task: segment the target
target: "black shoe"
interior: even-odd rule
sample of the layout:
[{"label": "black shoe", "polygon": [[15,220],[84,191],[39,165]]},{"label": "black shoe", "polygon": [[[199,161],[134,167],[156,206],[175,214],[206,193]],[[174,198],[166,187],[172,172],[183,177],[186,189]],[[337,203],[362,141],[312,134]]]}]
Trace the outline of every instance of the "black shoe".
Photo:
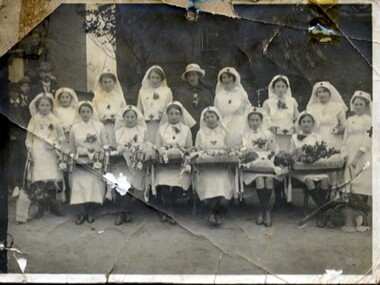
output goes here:
[{"label": "black shoe", "polygon": [[116,217],[115,221],[115,225],[119,226],[120,225],[125,221],[125,214],[123,213],[119,213]]},{"label": "black shoe", "polygon": [[272,226],[271,215],[270,211],[266,211],[264,217],[264,224],[266,227],[270,227]]},{"label": "black shoe", "polygon": [[324,214],[319,214],[317,217],[317,226],[321,228],[326,226],[326,220]]},{"label": "black shoe", "polygon": [[91,215],[88,215],[87,218],[87,222],[89,223],[93,223],[95,221],[95,217]]},{"label": "black shoe", "polygon": [[86,218],[85,215],[81,214],[82,215],[79,215],[75,223],[78,225],[79,225],[83,224]]},{"label": "black shoe", "polygon": [[60,205],[52,205],[50,209],[50,212],[55,215],[59,217],[61,217],[65,216],[63,209],[64,208]]},{"label": "black shoe", "polygon": [[260,212],[260,213],[257,219],[256,220],[256,224],[258,225],[262,225],[264,222],[264,216],[263,212]]}]

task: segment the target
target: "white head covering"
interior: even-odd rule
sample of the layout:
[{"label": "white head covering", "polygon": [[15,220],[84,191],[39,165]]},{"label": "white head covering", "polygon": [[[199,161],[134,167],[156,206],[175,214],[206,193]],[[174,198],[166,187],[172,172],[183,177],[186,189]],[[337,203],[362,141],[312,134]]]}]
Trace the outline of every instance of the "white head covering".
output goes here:
[{"label": "white head covering", "polygon": [[251,107],[247,112],[245,123],[245,131],[249,130],[250,128],[248,118],[252,113],[261,113],[263,117],[261,126],[260,127],[261,129],[266,130],[271,126],[271,122],[269,117],[267,113],[263,108],[259,107]]},{"label": "white head covering", "polygon": [[317,96],[317,92],[318,88],[322,87],[327,89],[329,91],[330,95],[330,101],[338,103],[342,105],[345,112],[348,109],[341,96],[337,89],[329,82],[327,81],[323,81],[321,82],[317,82],[313,87],[312,94],[307,105],[307,108],[311,108],[309,107],[316,104],[319,104],[320,102]]},{"label": "white head covering", "polygon": [[59,88],[55,93],[55,98],[54,103],[55,107],[62,107],[62,104],[60,100],[59,99],[60,94],[65,92],[66,93],[70,94],[71,98],[72,98],[71,102],[70,107],[75,108],[77,108],[79,102],[76,94],[74,90],[70,88],[65,87],[63,88]]},{"label": "white head covering", "polygon": [[361,98],[369,102],[368,103],[368,104],[366,112],[369,116],[372,116],[372,105],[371,94],[368,93],[363,91],[358,90],[356,91],[355,91],[350,101],[350,110],[353,111],[354,111],[354,105],[353,105],[355,97],[356,98]]},{"label": "white head covering", "polygon": [[91,120],[99,121],[99,117],[91,101],[85,100],[78,102],[78,105],[73,122],[73,126],[75,124],[83,121],[81,117],[79,112],[82,105],[86,104],[87,105],[91,106],[93,112],[92,115]]},{"label": "white head covering", "polygon": [[150,82],[149,77],[151,70],[156,68],[160,70],[161,70],[164,75],[165,78],[161,81],[160,86],[156,89],[161,88],[169,87],[167,85],[167,83],[165,73],[163,69],[159,66],[158,65],[154,65],[149,68],[145,74],[144,77],[142,81],[142,85],[141,89],[155,89],[151,86]]},{"label": "white head covering", "polygon": [[207,127],[207,125],[204,119],[204,116],[206,112],[214,112],[218,117],[218,125],[227,131],[227,129],[223,121],[223,120],[222,116],[220,112],[217,108],[213,106],[209,106],[202,110],[202,112],[200,118],[200,129],[208,128]]},{"label": "white head covering", "polygon": [[104,69],[97,79],[94,86],[94,101],[101,100],[101,99],[104,95],[108,93],[103,88],[101,84],[101,80],[102,76],[107,74],[110,75],[114,76],[115,80],[114,90],[117,95],[123,100],[125,100],[124,97],[124,96],[120,83],[116,74],[117,73],[110,70],[112,69],[107,68],[105,69]]},{"label": "white head covering", "polygon": [[299,114],[299,115],[296,122],[296,128],[297,132],[299,132],[301,131],[300,120],[303,115],[310,115],[314,120],[314,124],[312,130],[312,132],[317,132],[317,131],[319,127],[319,123],[318,118],[311,113],[307,111],[304,111]]},{"label": "white head covering", "polygon": [[115,127],[114,126],[115,131],[121,128],[125,125],[124,120],[124,116],[125,112],[130,111],[134,111],[137,116],[137,122],[136,126],[142,134],[143,133],[147,130],[147,128],[144,117],[140,110],[136,107],[132,105],[128,105],[124,108],[123,108],[116,118]]},{"label": "white head covering", "polygon": [[288,87],[286,90],[285,95],[284,93],[284,98],[291,97],[292,97],[292,91],[291,93],[290,83],[288,77],[287,77],[283,75],[275,75],[269,84],[268,87],[268,98],[277,98],[277,96],[274,91],[273,84],[278,78],[280,78],[284,79],[287,83]]},{"label": "white head covering", "polygon": [[236,79],[234,83],[234,87],[236,88],[243,89],[245,93],[245,91],[242,85],[241,84],[241,79],[240,75],[235,68],[231,67],[226,67],[222,69],[221,69],[218,74],[216,89],[216,91],[215,92],[217,97],[220,92],[220,91],[224,89],[224,85],[221,80],[221,75],[224,73],[228,73],[234,75]]},{"label": "white head covering", "polygon": [[54,108],[54,98],[52,94],[47,92],[45,92],[37,95],[31,102],[29,106],[30,113],[32,117],[38,114],[38,109],[36,105],[36,103],[40,98],[44,97],[48,97],[52,100],[52,104],[53,104],[51,107],[52,108],[51,113],[53,113]]},{"label": "white head covering", "polygon": [[169,103],[166,108],[162,118],[160,122],[160,125],[162,125],[169,122],[168,121],[167,111],[170,106],[175,105],[182,109],[182,113],[180,121],[181,122],[186,125],[190,128],[194,126],[196,123],[196,122],[192,116],[190,114],[183,106],[179,101],[174,101],[170,103]]}]

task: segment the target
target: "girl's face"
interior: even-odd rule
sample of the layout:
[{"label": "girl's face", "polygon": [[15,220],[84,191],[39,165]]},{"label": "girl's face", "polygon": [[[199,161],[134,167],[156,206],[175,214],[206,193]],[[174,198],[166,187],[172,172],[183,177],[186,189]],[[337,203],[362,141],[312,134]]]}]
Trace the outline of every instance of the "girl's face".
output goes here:
[{"label": "girl's face", "polygon": [[274,88],[274,93],[279,97],[283,97],[286,92],[287,88],[287,85],[282,81],[277,81],[275,84],[273,90]]},{"label": "girl's face", "polygon": [[159,87],[162,81],[161,77],[160,76],[160,75],[153,71],[150,74],[149,79],[150,83],[153,88],[155,88]]},{"label": "girl's face", "polygon": [[28,95],[30,91],[30,85],[27,83],[22,84],[20,87],[20,91],[23,93],[21,94]]},{"label": "girl's face", "polygon": [[218,120],[219,120],[217,116],[214,112],[206,112],[204,116],[204,119],[208,128],[213,129],[217,127],[218,125]]},{"label": "girl's face", "polygon": [[128,128],[132,128],[136,126],[137,122],[137,117],[134,111],[130,110],[125,113],[123,118],[124,120],[125,126]]},{"label": "girl's face", "polygon": [[112,78],[103,76],[101,79],[101,85],[104,91],[109,92],[110,92],[114,89],[115,83],[113,79]]},{"label": "girl's face", "polygon": [[38,107],[38,112],[42,115],[46,116],[47,115],[51,112],[52,106],[49,100],[45,99],[42,99],[39,104]]},{"label": "girl's face", "polygon": [[330,93],[328,89],[322,87],[318,87],[320,88],[317,88],[316,95],[320,102],[321,103],[327,103],[329,101],[330,97]]},{"label": "girl's face", "polygon": [[314,121],[312,117],[310,116],[306,116],[301,119],[300,124],[302,131],[306,133],[311,133],[312,129],[314,125]]},{"label": "girl's face", "polygon": [[190,85],[193,86],[198,86],[200,78],[200,76],[198,72],[194,71],[191,71],[187,73],[187,79]]},{"label": "girl's face", "polygon": [[70,106],[72,99],[71,95],[69,94],[70,93],[64,92],[59,95],[59,99],[63,107],[65,107],[65,108]]},{"label": "girl's face", "polygon": [[181,116],[180,110],[179,112],[178,110],[174,108],[170,108],[168,111],[167,116],[168,116],[168,120],[170,124],[175,124],[179,123]]},{"label": "girl's face", "polygon": [[234,82],[234,76],[228,73],[223,73],[221,77],[221,80],[224,85],[231,86]]},{"label": "girl's face", "polygon": [[353,103],[354,107],[354,110],[357,115],[361,115],[365,113],[367,106],[367,104],[365,100],[361,98],[355,98]]},{"label": "girl's face", "polygon": [[257,130],[260,126],[262,122],[261,118],[260,116],[256,114],[252,114],[249,118],[248,124],[249,122],[249,127],[254,130]]},{"label": "girl's face", "polygon": [[92,115],[92,109],[90,107],[86,106],[81,106],[80,111],[80,113],[79,111],[81,117],[84,122],[88,122],[91,119]]}]

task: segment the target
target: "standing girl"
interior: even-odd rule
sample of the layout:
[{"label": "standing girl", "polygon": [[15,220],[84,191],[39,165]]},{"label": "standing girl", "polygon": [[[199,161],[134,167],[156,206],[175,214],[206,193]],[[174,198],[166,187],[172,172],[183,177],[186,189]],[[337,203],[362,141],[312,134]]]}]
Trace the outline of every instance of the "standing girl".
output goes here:
[{"label": "standing girl", "polygon": [[146,73],[144,77],[142,82],[142,86],[139,92],[138,98],[137,107],[142,113],[146,122],[147,128],[147,136],[146,140],[153,143],[155,142],[156,134],[159,127],[160,121],[165,111],[166,106],[173,100],[172,91],[167,85],[166,78],[164,71],[160,66],[155,65],[149,68]]},{"label": "standing girl", "polygon": [[228,139],[228,143],[231,147],[235,147],[239,145],[242,133],[242,128],[237,127],[243,125],[244,123],[246,111],[251,107],[247,94],[240,82],[240,76],[236,69],[231,67],[226,67],[219,71],[215,94],[214,105],[220,112],[223,117],[224,122],[229,132]]},{"label": "standing girl", "polygon": [[[259,159],[268,157],[269,153],[278,151],[278,147],[275,141],[274,135],[263,126],[263,122],[265,121],[266,114],[264,110],[259,108],[254,108],[247,114],[246,131],[242,137],[242,145],[247,148],[248,151],[253,151],[259,155]],[[261,206],[261,211],[256,221],[259,226],[263,224],[269,228],[272,224],[271,219],[270,205],[269,204],[273,187],[273,179],[276,175],[270,174],[264,175],[262,174],[243,172],[243,180],[246,185],[256,182],[256,190]]]},{"label": "standing girl", "polygon": [[99,117],[101,123],[103,123],[105,127],[108,143],[112,145],[112,146],[116,146],[115,136],[114,131],[115,122],[117,114],[126,106],[126,103],[122,89],[116,74],[109,69],[105,69],[100,75],[94,86],[94,97],[92,102],[94,109],[97,113]]},{"label": "standing girl", "polygon": [[[280,75],[276,75],[271,81],[268,87],[268,99],[264,101],[263,108],[267,113],[270,119],[271,123],[270,129],[274,135],[275,139],[279,146],[279,150],[289,151],[289,148],[291,135],[293,134],[295,129],[294,124],[299,114],[298,109],[298,105],[296,101],[292,96],[289,80],[286,76]],[[274,187],[276,200],[275,204],[278,206],[284,203],[283,183],[277,180],[276,179]]]},{"label": "standing girl", "polygon": [[35,217],[41,217],[45,209],[49,207],[51,212],[59,216],[63,215],[61,202],[55,198],[58,190],[62,190],[62,174],[59,170],[57,164],[58,157],[56,150],[60,148],[61,142],[65,140],[63,130],[58,120],[53,114],[53,95],[49,93],[39,93],[32,101],[29,106],[32,117],[27,128],[26,146],[31,157],[33,163],[31,176],[32,190],[30,194],[31,199],[39,207]]},{"label": "standing girl", "polygon": [[105,192],[105,184],[102,179],[102,175],[93,171],[90,165],[95,152],[100,150],[107,142],[107,139],[104,125],[97,120],[97,116],[94,113],[94,108],[91,102],[87,101],[83,101],[79,103],[76,123],[72,127],[70,131],[70,143],[71,149],[77,156],[78,163],[74,171],[71,176],[71,190],[72,192],[70,204],[72,205],[77,204],[81,205],[81,211],[76,220],[76,224],[81,225],[86,219],[91,224],[95,219],[94,212],[96,204],[102,204]]},{"label": "standing girl", "polygon": [[119,211],[114,223],[117,225],[130,221],[131,217],[130,216],[129,209],[135,189],[141,191],[145,190],[145,168],[141,167],[141,168],[136,167],[136,162],[133,161],[133,155],[132,150],[137,147],[141,147],[144,142],[146,134],[146,126],[144,118],[139,109],[131,105],[129,105],[124,108],[119,116],[119,122],[116,123],[116,136],[117,150],[119,154],[123,154],[125,160],[121,161],[112,165],[112,171],[114,176],[118,177],[120,173],[126,176],[127,181],[131,184],[131,187],[123,197],[116,190],[116,198],[119,204]]},{"label": "standing girl", "polygon": [[[294,153],[294,156],[297,156],[297,153],[301,151],[304,145],[309,146],[314,146],[317,142],[321,143],[323,139],[316,131],[318,128],[318,122],[316,117],[312,114],[305,111],[299,115],[297,122],[297,130],[298,132],[291,137],[290,148],[290,152]],[[308,192],[314,201],[317,207],[322,206],[326,202],[327,198],[327,191],[329,187],[329,178],[328,174],[293,174],[292,176],[306,185]],[[323,215],[318,215],[318,226],[324,226]]]},{"label": "standing girl", "polygon": [[[317,119],[319,123],[319,133],[327,144],[328,145],[338,150],[342,148],[343,135],[346,122],[346,114],[347,108],[341,96],[334,86],[325,81],[323,82],[319,82],[314,85],[311,97],[307,106],[307,111],[313,114]],[[339,172],[333,172],[329,174],[330,182],[333,185],[340,183],[343,177],[343,173]]]},{"label": "standing girl", "polygon": [[[344,133],[343,146],[343,150],[348,156],[348,164],[349,168],[346,169],[346,180],[356,176],[365,163],[372,161],[372,103],[370,94],[362,91],[356,91],[352,97],[350,103],[350,110],[355,112],[355,115],[347,119],[346,128]],[[365,171],[361,176],[350,185],[351,191],[353,193],[372,197],[372,169],[370,168]]]},{"label": "standing girl", "polygon": [[[211,206],[210,213],[208,217],[208,222],[214,225],[218,225],[222,223],[223,219],[222,214],[225,210],[222,208],[223,200],[229,200],[232,198],[234,189],[234,177],[232,169],[227,167],[224,165],[200,165],[196,167],[196,174],[195,184],[194,186],[201,201],[206,201]],[[202,111],[200,119],[200,129],[197,134],[195,146],[200,146],[209,153],[224,151],[227,151],[227,132],[222,120],[222,117],[219,111],[216,107],[207,107]]]},{"label": "standing girl", "polygon": [[[64,153],[68,153],[70,147],[69,144],[69,133],[74,120],[78,104],[78,99],[75,91],[70,88],[61,88],[56,91],[55,96],[54,107],[54,112],[56,116],[60,122],[64,132],[65,136],[65,140],[62,144],[62,149]],[[70,198],[70,194],[68,178],[68,173],[66,172],[64,173],[65,191],[65,197],[62,199],[69,202]]]},{"label": "standing girl", "polygon": [[[196,122],[182,105],[180,102],[175,101],[166,106],[166,111],[160,123],[159,130],[158,128],[155,144],[161,153],[172,152],[180,153],[180,148],[185,150],[192,147],[192,138],[190,128],[195,125]],[[191,177],[189,173],[181,173],[181,165],[158,165],[156,172],[155,183],[152,187],[158,186],[158,191],[161,193],[164,206],[164,208],[169,209],[171,208],[176,199],[177,189],[187,191],[190,185]],[[161,217],[163,222],[169,221],[171,224],[175,224],[175,220],[164,213]]]}]

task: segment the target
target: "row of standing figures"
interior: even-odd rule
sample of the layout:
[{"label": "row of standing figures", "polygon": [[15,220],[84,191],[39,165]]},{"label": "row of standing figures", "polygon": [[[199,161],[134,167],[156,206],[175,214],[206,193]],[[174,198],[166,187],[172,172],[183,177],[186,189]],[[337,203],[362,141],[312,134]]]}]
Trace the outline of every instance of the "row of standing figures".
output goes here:
[{"label": "row of standing figures", "polygon": [[[371,157],[372,96],[364,91],[355,91],[350,101],[350,108],[354,115],[346,119],[347,108],[338,91],[327,81],[315,83],[306,111],[299,113],[297,102],[292,96],[288,77],[281,75],[274,76],[268,87],[268,98],[261,108],[252,107],[241,83],[239,74],[233,67],[226,67],[219,72],[214,101],[210,102],[211,95],[200,83],[205,71],[196,64],[189,64],[181,77],[188,83],[174,100],[163,70],[158,66],[151,67],[145,74],[139,94],[137,107],[126,104],[116,74],[107,69],[100,75],[95,87],[93,100],[79,102],[74,91],[69,88],[60,88],[55,94],[43,93],[36,96],[30,104],[31,119],[29,123],[26,144],[33,162],[30,174],[31,188],[42,193],[55,193],[44,195],[58,206],[52,211],[58,213],[59,203],[54,197],[59,181],[71,192],[70,204],[82,204],[82,210],[76,222],[81,225],[86,219],[90,222],[94,221],[93,204],[101,204],[110,192],[106,191],[102,177],[81,166],[90,163],[97,149],[109,144],[116,152],[125,156],[124,166],[112,166],[112,172],[125,174],[133,189],[145,189],[146,172],[131,166],[136,158],[132,155],[127,155],[132,145],[150,143],[163,153],[167,153],[169,149],[191,148],[194,144],[212,152],[219,152],[244,146],[259,153],[284,151],[294,153],[305,145],[314,145],[321,141],[347,155],[347,168],[340,173],[299,175],[295,177],[303,183],[318,207],[326,201],[326,191],[330,185],[337,184],[360,169]],[[199,167],[195,187],[199,200],[206,201],[211,205],[208,221],[218,225],[223,218],[222,201],[233,198],[234,178],[230,168],[213,165]],[[258,224],[271,225],[269,201],[274,188],[276,203],[281,201],[284,183],[278,183],[278,176],[250,173],[241,178],[246,185],[255,183],[262,210],[257,220]],[[175,188],[190,189],[191,175],[184,175],[178,165],[161,165],[154,172],[156,185],[151,185],[151,189],[158,188],[165,206],[173,203]],[[61,148],[65,153],[74,152],[80,164],[70,175],[65,175],[58,169],[56,148]],[[350,192],[368,197],[372,195],[370,171],[366,171],[365,175],[350,185]],[[117,225],[129,219],[126,210],[121,210],[116,220]],[[163,214],[161,220],[176,223],[170,216]],[[199,124],[194,120],[199,117]]]}]

